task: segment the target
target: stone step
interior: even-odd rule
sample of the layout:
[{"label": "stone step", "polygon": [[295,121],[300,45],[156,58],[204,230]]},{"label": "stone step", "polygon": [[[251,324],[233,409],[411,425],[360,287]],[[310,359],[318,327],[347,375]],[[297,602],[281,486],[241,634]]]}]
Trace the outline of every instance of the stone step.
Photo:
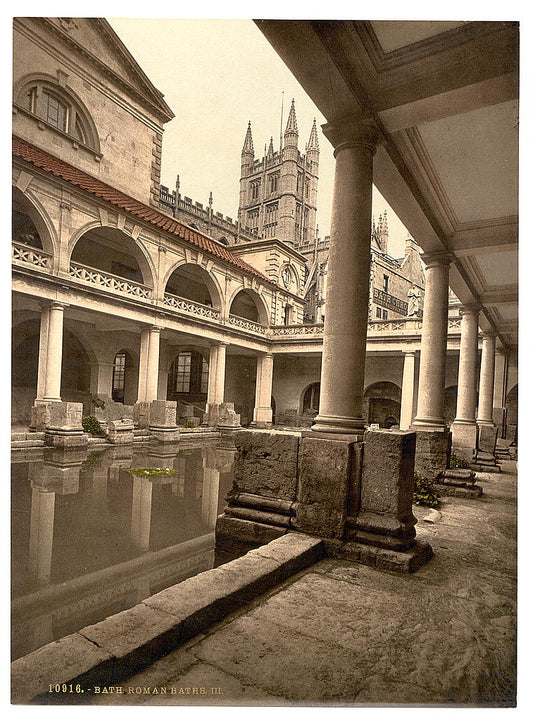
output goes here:
[{"label": "stone step", "polygon": [[44,440],[38,439],[27,439],[23,440],[16,440],[11,442],[11,448],[28,448],[41,447],[45,445]]}]

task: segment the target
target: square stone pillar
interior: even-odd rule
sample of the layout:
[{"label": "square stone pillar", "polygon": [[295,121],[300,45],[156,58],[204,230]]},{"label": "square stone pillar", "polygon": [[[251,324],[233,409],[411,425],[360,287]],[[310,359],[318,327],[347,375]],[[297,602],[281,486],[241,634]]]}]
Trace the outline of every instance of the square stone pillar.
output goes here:
[{"label": "square stone pillar", "polygon": [[415,472],[422,476],[431,480],[435,480],[443,470],[449,467],[452,437],[449,429],[446,427],[440,430],[416,430]]},{"label": "square stone pillar", "polygon": [[88,445],[88,438],[83,430],[82,423],[83,407],[82,403],[78,403],[57,401],[53,401],[48,404],[49,410],[49,417],[45,429],[45,444],[61,448],[70,448]]},{"label": "square stone pillar", "polygon": [[148,427],[150,420],[150,402],[136,402],[133,407],[133,421],[136,428],[143,429]]},{"label": "square stone pillar", "polygon": [[349,505],[350,494],[358,496],[359,473],[362,443],[326,439],[307,436],[301,439],[299,455],[299,479],[294,527],[303,532],[327,538],[342,539]]},{"label": "square stone pillar", "polygon": [[177,406],[177,401],[153,400],[150,404],[148,430],[157,441],[164,442],[174,442],[179,440],[180,432],[176,422]]}]

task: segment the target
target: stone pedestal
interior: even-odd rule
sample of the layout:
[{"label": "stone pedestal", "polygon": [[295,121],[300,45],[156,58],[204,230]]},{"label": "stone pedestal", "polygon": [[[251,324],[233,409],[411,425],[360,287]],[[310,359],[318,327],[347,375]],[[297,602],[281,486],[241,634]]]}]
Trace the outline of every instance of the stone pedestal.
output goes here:
[{"label": "stone pedestal", "polygon": [[217,428],[223,431],[236,431],[241,428],[240,415],[235,412],[233,403],[228,403],[224,402],[219,404],[217,413],[218,415]]},{"label": "stone pedestal", "polygon": [[44,431],[50,420],[50,413],[51,401],[45,401],[37,399],[30,411],[30,420],[29,429],[32,431]]},{"label": "stone pedestal", "polygon": [[473,459],[477,445],[478,426],[474,423],[462,423],[455,421],[451,424],[452,440],[452,452],[459,457],[464,459],[470,463]]},{"label": "stone pedestal", "polygon": [[471,466],[474,470],[494,472],[500,472],[500,467],[497,462],[495,453],[498,431],[495,426],[485,425],[480,425],[479,428],[478,442],[474,460]]},{"label": "stone pedestal", "polygon": [[451,451],[451,434],[447,427],[439,430],[416,430],[415,472],[422,476],[431,480],[435,480],[438,475],[449,466]]},{"label": "stone pedestal", "polygon": [[110,442],[116,445],[120,445],[133,444],[134,438],[134,424],[132,419],[120,419],[118,420],[110,421],[108,428],[108,438]]},{"label": "stone pedestal", "polygon": [[150,417],[148,429],[154,438],[160,442],[176,442],[180,436],[180,431],[176,423],[177,401],[153,400],[150,405]]},{"label": "stone pedestal", "polygon": [[133,421],[135,427],[141,429],[148,428],[150,420],[150,402],[143,402],[136,402],[133,407]]},{"label": "stone pedestal", "polygon": [[45,444],[61,448],[70,448],[84,446],[88,445],[88,438],[83,430],[82,423],[83,405],[79,403],[56,401],[49,402],[49,419],[45,428]]}]

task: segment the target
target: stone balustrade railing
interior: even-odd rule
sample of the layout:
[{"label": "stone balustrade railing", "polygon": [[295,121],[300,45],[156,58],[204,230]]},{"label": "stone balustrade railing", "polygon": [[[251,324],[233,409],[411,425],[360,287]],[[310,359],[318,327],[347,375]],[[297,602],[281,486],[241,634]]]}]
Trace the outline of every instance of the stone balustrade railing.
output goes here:
[{"label": "stone balustrade railing", "polygon": [[322,336],[323,332],[323,324],[305,324],[301,325],[293,325],[271,326],[270,330],[273,337],[287,336],[291,337],[298,336]]},{"label": "stone balustrade railing", "polygon": [[174,295],[169,293],[165,293],[163,299],[163,304],[169,307],[174,308],[179,311],[200,317],[214,320],[218,320],[220,315],[220,311],[212,307]]},{"label": "stone balustrade railing", "polygon": [[266,332],[266,327],[254,321],[244,318],[230,314],[228,317],[228,324],[235,327],[248,331],[259,334],[264,336]]},{"label": "stone balustrade railing", "polygon": [[69,273],[72,278],[98,287],[102,289],[114,291],[126,295],[142,299],[148,299],[152,298],[152,289],[142,284],[87,266],[75,263],[71,263]]},{"label": "stone balustrade railing", "polygon": [[[368,336],[374,338],[384,336],[421,335],[422,329],[422,319],[418,318],[403,319],[380,321],[372,321],[368,323]],[[273,338],[288,338],[315,337],[320,340],[323,335],[323,324],[308,324],[304,325],[270,326],[270,333]],[[448,333],[460,332],[461,324],[461,318],[451,318],[448,322]]]},{"label": "stone balustrade railing", "polygon": [[52,256],[44,251],[25,244],[14,241],[12,243],[12,259],[14,263],[22,263],[31,265],[31,266],[46,270],[51,270],[52,266]]}]

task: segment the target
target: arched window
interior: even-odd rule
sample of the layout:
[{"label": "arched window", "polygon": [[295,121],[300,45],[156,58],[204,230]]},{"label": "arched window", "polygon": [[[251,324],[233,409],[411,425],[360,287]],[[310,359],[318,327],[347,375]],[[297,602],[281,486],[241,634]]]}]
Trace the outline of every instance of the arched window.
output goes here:
[{"label": "arched window", "polygon": [[315,382],[306,388],[303,396],[302,407],[302,414],[313,416],[318,412],[320,397],[320,382]]},{"label": "arched window", "polygon": [[97,132],[89,113],[78,98],[77,98],[65,87],[56,83],[53,78],[37,78],[33,75],[33,79],[27,81],[19,90],[15,98],[15,105],[27,112],[37,120],[56,130],[69,136],[75,141],[82,144],[99,153],[99,142]]},{"label": "arched window", "polygon": [[112,399],[117,402],[124,403],[125,385],[126,374],[129,364],[129,359],[126,351],[121,351],[116,354],[113,365],[112,392]]}]

